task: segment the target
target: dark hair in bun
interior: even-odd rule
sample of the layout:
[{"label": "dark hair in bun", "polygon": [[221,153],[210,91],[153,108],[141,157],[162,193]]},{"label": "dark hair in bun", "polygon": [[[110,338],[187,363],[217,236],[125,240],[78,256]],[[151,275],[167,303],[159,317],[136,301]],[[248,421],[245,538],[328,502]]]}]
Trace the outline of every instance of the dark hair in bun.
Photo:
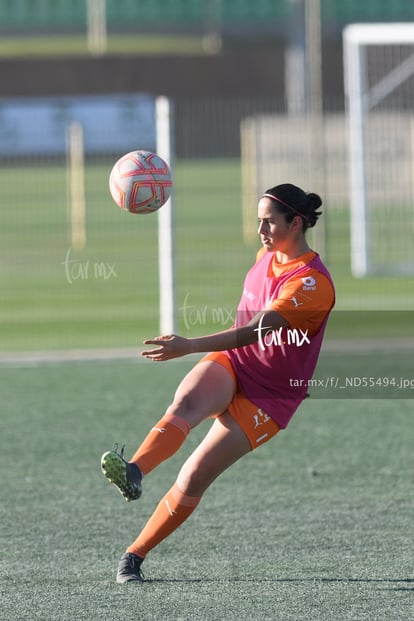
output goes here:
[{"label": "dark hair in bun", "polygon": [[314,226],[322,212],[318,210],[322,203],[322,199],[318,194],[310,192],[306,193],[300,188],[292,184],[286,183],[271,188],[264,193],[264,196],[273,199],[279,212],[283,213],[287,222],[291,222],[295,216],[301,216],[304,231]]}]

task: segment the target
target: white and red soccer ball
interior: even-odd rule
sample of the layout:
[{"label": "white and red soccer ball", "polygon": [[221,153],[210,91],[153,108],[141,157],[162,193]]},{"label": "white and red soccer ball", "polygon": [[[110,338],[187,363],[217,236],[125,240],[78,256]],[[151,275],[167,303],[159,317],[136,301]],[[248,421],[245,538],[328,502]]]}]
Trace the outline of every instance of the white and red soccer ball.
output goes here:
[{"label": "white and red soccer ball", "polygon": [[156,154],[149,151],[137,150],[124,155],[114,165],[109,177],[109,188],[113,199],[120,208],[135,214],[147,214],[155,211],[164,205],[170,196],[172,189],[172,178],[170,169],[164,160]]}]

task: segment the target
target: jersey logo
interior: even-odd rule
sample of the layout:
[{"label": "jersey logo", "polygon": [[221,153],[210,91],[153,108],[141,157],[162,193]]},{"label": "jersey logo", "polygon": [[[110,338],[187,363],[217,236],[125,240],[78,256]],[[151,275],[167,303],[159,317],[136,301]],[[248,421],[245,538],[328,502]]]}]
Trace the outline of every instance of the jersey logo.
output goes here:
[{"label": "jersey logo", "polygon": [[303,288],[303,290],[307,291],[310,290],[315,291],[317,287],[316,286],[316,279],[311,276],[310,276],[302,278]]},{"label": "jersey logo", "polygon": [[303,302],[298,302],[296,297],[295,296],[291,298],[291,299],[294,304],[295,308],[296,308],[301,305],[303,305]]}]

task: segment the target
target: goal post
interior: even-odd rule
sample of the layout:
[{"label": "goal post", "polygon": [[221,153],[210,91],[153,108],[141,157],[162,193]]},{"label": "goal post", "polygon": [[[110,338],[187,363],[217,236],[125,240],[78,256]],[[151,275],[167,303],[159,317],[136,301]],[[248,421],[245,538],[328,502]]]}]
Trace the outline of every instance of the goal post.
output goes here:
[{"label": "goal post", "polygon": [[[174,204],[173,199],[174,191],[166,203],[158,213],[158,251],[159,273],[159,328],[162,335],[174,333],[176,328],[176,304],[175,283],[176,279],[175,258]],[[159,96],[155,101],[156,137],[156,150],[158,155],[167,162],[173,171],[174,146],[173,141],[173,113],[172,104],[167,97]]]},{"label": "goal post", "polygon": [[[370,194],[368,184],[369,173],[368,166],[369,156],[368,121],[369,113],[375,109],[400,87],[414,76],[414,23],[389,23],[387,24],[353,24],[346,27],[343,33],[345,95],[347,104],[349,141],[350,206],[351,212],[351,268],[354,276],[361,277],[377,271],[373,257],[373,233],[371,229],[372,216],[370,208]],[[376,46],[387,49],[393,46],[405,46],[404,53],[391,59],[383,58],[379,60],[373,77],[368,76],[368,50]],[[377,124],[393,115],[402,118],[399,129],[401,137],[407,131],[402,129],[404,112],[411,109],[403,95],[395,107],[391,104],[382,108],[383,119],[379,119]],[[408,130],[403,164],[412,172],[412,139]],[[407,179],[405,183],[409,196],[408,200],[412,201],[412,182]],[[412,127],[412,118],[405,113],[406,121],[404,127]],[[381,138],[375,135],[371,141],[371,145]],[[381,163],[385,172],[388,163],[385,161]]]}]

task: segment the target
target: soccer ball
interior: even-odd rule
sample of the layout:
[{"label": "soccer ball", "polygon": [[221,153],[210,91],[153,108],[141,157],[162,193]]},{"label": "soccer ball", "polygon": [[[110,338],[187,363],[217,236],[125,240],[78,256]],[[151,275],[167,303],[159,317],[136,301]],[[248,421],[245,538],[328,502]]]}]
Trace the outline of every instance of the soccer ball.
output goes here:
[{"label": "soccer ball", "polygon": [[165,161],[155,153],[138,149],[124,155],[116,162],[110,174],[109,183],[110,192],[115,203],[121,208],[134,214],[146,214],[156,211],[164,205],[170,196],[172,188],[172,181],[171,172]]}]

